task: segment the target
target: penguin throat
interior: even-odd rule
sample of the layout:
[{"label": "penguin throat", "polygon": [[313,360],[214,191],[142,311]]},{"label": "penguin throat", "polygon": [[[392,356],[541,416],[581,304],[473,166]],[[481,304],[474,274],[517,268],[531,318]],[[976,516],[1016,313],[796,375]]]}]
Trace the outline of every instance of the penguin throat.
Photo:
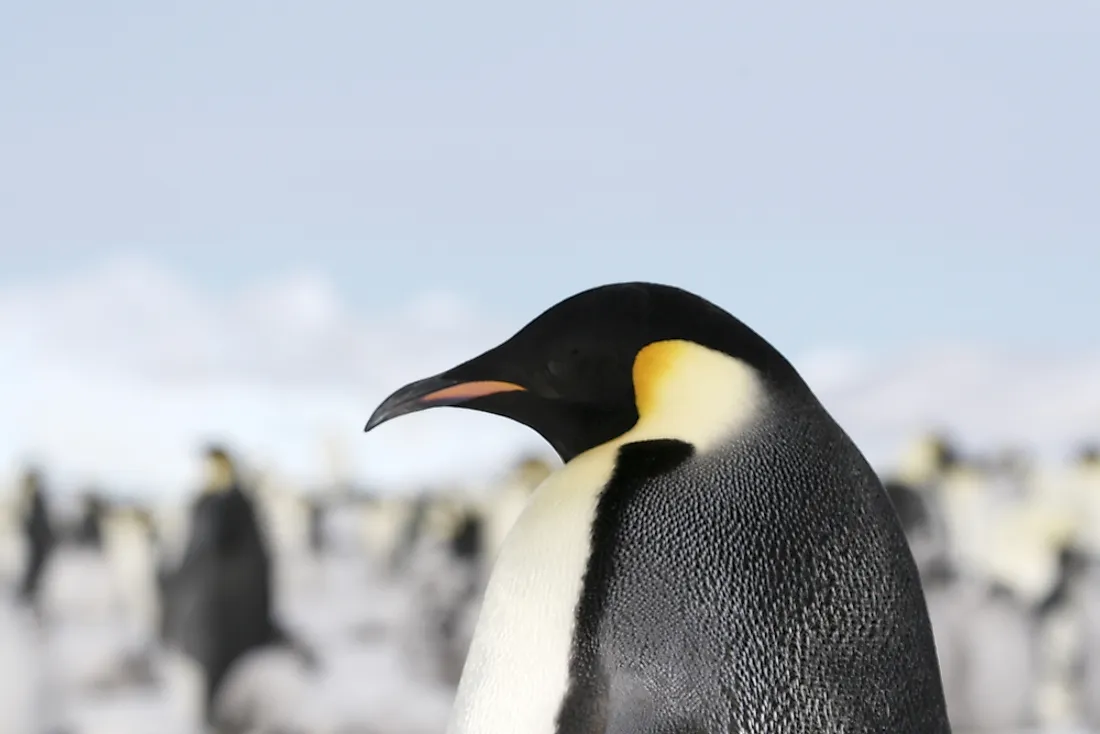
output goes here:
[{"label": "penguin throat", "polygon": [[206,472],[206,491],[210,493],[214,493],[226,491],[233,485],[235,478],[233,468],[226,462],[219,460],[212,460],[207,463]]},{"label": "penguin throat", "polygon": [[764,393],[757,373],[743,361],[692,342],[680,340],[653,342],[638,352],[633,365],[633,380],[639,421],[615,443],[659,438],[674,439],[690,443],[699,451],[706,451],[745,427],[758,414]]}]

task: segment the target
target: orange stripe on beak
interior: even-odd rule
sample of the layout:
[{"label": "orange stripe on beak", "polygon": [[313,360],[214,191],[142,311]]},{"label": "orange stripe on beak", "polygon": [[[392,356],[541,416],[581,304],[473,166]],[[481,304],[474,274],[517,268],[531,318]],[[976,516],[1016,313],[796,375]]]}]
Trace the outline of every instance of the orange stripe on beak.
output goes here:
[{"label": "orange stripe on beak", "polygon": [[519,391],[525,391],[524,387],[509,382],[499,381],[473,381],[444,388],[428,394],[421,398],[421,402],[432,402],[448,400],[467,400],[504,392]]}]

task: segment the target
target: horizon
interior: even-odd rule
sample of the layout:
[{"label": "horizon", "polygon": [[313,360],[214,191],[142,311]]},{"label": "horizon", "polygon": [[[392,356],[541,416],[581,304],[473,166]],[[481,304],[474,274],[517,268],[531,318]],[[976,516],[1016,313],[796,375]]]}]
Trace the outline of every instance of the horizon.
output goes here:
[{"label": "horizon", "polygon": [[[197,482],[198,447],[207,440],[225,440],[249,466],[269,466],[296,482],[319,485],[337,476],[356,483],[407,492],[421,485],[478,482],[504,471],[522,452],[553,456],[542,440],[522,425],[471,411],[427,411],[363,436],[363,423],[383,396],[403,384],[454,365],[502,341],[537,314],[498,313],[470,294],[421,291],[396,308],[376,310],[359,306],[333,280],[315,269],[255,281],[218,293],[148,257],[105,260],[85,271],[0,285],[0,395],[10,421],[0,426],[0,462],[10,476],[26,458],[39,461],[59,485],[78,490],[94,483],[126,494],[175,495]],[[920,430],[947,429],[968,453],[1020,447],[1049,462],[1100,438],[1100,348],[1085,343],[1053,353],[1016,345],[944,340],[869,348],[829,345],[785,352],[829,409],[876,466],[887,466]]]}]

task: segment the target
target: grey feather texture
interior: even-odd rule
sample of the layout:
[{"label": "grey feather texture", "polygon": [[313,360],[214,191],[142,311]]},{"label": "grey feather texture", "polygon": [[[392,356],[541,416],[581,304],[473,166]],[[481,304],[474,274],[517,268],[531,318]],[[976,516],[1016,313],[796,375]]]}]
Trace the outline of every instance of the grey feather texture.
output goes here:
[{"label": "grey feather texture", "polygon": [[605,730],[610,734],[663,734],[673,732],[883,732],[921,734],[950,732],[927,608],[911,553],[881,483],[855,446],[816,402],[802,396],[789,405],[777,405],[750,431],[716,452],[694,456],[689,445],[665,440],[623,446],[615,475],[600,500],[572,660],[573,684],[558,719],[559,734]]}]

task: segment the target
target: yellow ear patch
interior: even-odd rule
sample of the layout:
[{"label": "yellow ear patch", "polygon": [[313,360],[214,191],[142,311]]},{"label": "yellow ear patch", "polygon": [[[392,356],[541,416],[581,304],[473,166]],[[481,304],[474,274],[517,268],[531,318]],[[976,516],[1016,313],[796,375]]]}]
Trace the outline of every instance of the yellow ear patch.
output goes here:
[{"label": "yellow ear patch", "polygon": [[675,379],[676,366],[691,358],[691,343],[677,340],[670,340],[652,343],[638,352],[633,365],[633,377],[638,413],[642,416],[650,414],[657,408],[662,384],[671,379]]},{"label": "yellow ear patch", "polygon": [[701,451],[719,442],[746,424],[756,413],[763,394],[755,371],[741,360],[692,342],[680,340],[669,340],[650,344],[638,352],[633,365],[633,378],[639,423],[622,438],[633,441],[649,438],[670,438],[688,441]]}]

